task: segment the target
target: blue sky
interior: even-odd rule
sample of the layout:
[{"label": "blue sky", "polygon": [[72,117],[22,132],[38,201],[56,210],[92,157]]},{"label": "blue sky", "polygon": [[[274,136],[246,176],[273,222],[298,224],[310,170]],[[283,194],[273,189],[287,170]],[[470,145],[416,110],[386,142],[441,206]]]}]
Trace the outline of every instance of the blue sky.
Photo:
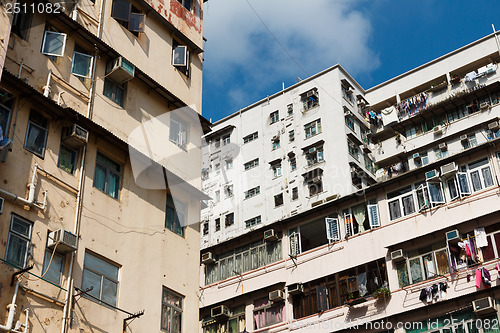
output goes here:
[{"label": "blue sky", "polygon": [[[208,39],[204,46],[203,115],[208,119],[216,121],[280,90],[284,81],[286,87],[296,83],[296,77],[305,78],[333,65],[339,63],[366,89],[378,84],[487,35],[493,32],[491,24],[500,30],[499,1],[490,0],[316,0],[209,0],[204,7],[204,36]],[[266,26],[276,38],[269,33]]]}]

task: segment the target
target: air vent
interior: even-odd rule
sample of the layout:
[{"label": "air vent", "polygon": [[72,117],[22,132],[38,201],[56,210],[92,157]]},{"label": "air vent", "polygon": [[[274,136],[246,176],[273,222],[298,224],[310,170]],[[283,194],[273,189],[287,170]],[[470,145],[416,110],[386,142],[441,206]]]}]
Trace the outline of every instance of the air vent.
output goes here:
[{"label": "air vent", "polygon": [[495,121],[488,124],[488,129],[491,130],[497,130],[499,127],[499,122],[497,121]]},{"label": "air vent", "polygon": [[264,240],[268,242],[276,241],[278,238],[276,234],[275,233],[274,229],[269,229],[264,232]]},{"label": "air vent", "polygon": [[399,250],[392,251],[390,255],[392,261],[397,262],[404,260],[405,258],[404,254],[402,249],[397,249]]},{"label": "air vent", "polygon": [[88,138],[89,134],[87,130],[76,124],[69,127],[64,129],[62,139],[63,143],[70,148],[77,149],[87,144],[88,142]]},{"label": "air vent", "polygon": [[487,298],[483,298],[472,301],[472,303],[473,311],[478,315],[482,315],[494,313],[496,312],[495,304],[495,300],[494,299],[490,297],[485,297]]},{"label": "air vent", "polygon": [[284,299],[283,291],[281,290],[276,290],[269,293],[269,300],[272,301],[279,301]]},{"label": "air vent", "polygon": [[309,154],[312,154],[316,152],[316,148],[312,147],[314,148],[310,148],[308,151]]},{"label": "air vent", "polygon": [[201,262],[206,265],[211,264],[213,264],[215,261],[214,256],[212,252],[207,252],[202,254]]},{"label": "air vent", "polygon": [[413,155],[413,159],[420,159],[420,157],[419,153],[414,153]]},{"label": "air vent", "polygon": [[288,294],[290,295],[294,295],[298,294],[303,293],[303,285],[300,283],[295,283],[288,286],[287,285]]},{"label": "air vent", "polygon": [[230,314],[229,308],[228,307],[224,305],[220,305],[211,309],[211,317],[219,319],[221,319],[225,318],[225,319],[229,318]]},{"label": "air vent", "polygon": [[72,233],[68,231],[63,229],[59,229],[50,233],[48,237],[47,247],[52,248],[56,246],[56,252],[66,254],[64,253],[72,252],[77,250],[77,236]]}]

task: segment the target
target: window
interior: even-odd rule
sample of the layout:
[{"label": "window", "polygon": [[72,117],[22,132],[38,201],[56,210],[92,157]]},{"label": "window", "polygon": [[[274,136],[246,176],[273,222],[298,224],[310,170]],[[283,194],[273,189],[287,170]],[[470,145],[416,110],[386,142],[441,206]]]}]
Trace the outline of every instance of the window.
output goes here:
[{"label": "window", "polygon": [[[71,73],[79,77],[86,78],[90,78],[92,69],[93,57],[85,52],[79,48],[75,47],[75,51],[74,51],[72,60]],[[82,51],[76,51],[80,49]]]},{"label": "window", "polygon": [[298,187],[294,187],[293,189],[292,187],[292,200],[294,200],[298,199]]},{"label": "window", "polygon": [[214,138],[214,144],[215,148],[219,148],[220,146],[220,138],[216,138],[215,140]]},{"label": "window", "polygon": [[357,132],[355,130],[354,122],[355,123],[354,119],[350,116],[345,116],[345,122],[346,126],[350,128],[353,132]]},{"label": "window", "polygon": [[186,211],[185,204],[176,200],[174,200],[170,194],[167,194],[166,206],[166,210],[165,227],[173,232],[178,235],[184,237],[184,227],[186,223]]},{"label": "window", "polygon": [[43,278],[59,286],[61,282],[61,278],[63,270],[64,256],[56,252],[52,249],[46,249],[44,259],[42,272]]},{"label": "window", "polygon": [[208,235],[209,231],[209,224],[210,223],[206,222],[204,223],[203,224],[203,235]]},{"label": "window", "polygon": [[245,224],[246,228],[249,228],[253,226],[261,223],[261,216],[257,216],[257,217],[252,218],[245,221]]},{"label": "window", "polygon": [[301,95],[301,100],[303,104],[304,111],[307,111],[319,105],[319,96],[316,88],[314,88]]},{"label": "window", "polygon": [[439,243],[427,247],[408,252],[408,259],[396,265],[396,269],[398,274],[399,285],[402,287],[427,280],[439,275],[445,275],[449,273],[448,258],[446,248],[444,243]]},{"label": "window", "polygon": [[209,170],[207,167],[206,169],[202,169],[201,176],[202,180],[207,180],[209,177]]},{"label": "window", "polygon": [[177,68],[180,72],[187,76],[189,76],[190,55],[187,46],[179,44],[176,40],[173,40],[172,53],[172,65]]},{"label": "window", "polygon": [[174,143],[181,148],[185,150],[187,146],[188,140],[188,127],[186,123],[179,119],[171,115],[170,122],[170,132],[169,137],[170,141]]},{"label": "window", "polygon": [[13,96],[5,91],[1,91],[1,92],[4,96],[5,100],[1,101],[0,104],[0,125],[4,139],[7,135],[8,131],[10,118],[13,102]]},{"label": "window", "polygon": [[191,10],[191,0],[176,0],[189,11]]},{"label": "window", "polygon": [[251,134],[246,136],[243,138],[244,144],[245,144],[257,139],[258,137],[258,132],[255,132]]},{"label": "window", "polygon": [[308,166],[311,166],[321,162],[325,160],[324,159],[323,146],[317,146],[319,147],[314,147],[309,149],[306,153],[306,158]]},{"label": "window", "polygon": [[273,177],[276,178],[281,176],[282,174],[282,172],[281,163],[276,163],[271,166],[273,173]]},{"label": "window", "polygon": [[218,191],[215,191],[215,201],[216,203],[220,202],[220,190],[216,190]]},{"label": "window", "polygon": [[75,170],[76,166],[77,152],[74,150],[69,148],[62,144],[61,144],[59,153],[58,162],[58,167],[63,170],[71,174],[73,174]]},{"label": "window", "polygon": [[129,1],[123,0],[113,0],[113,3],[111,15],[120,24],[131,32],[132,32],[137,38],[140,32],[144,32],[145,24],[145,19],[146,15],[141,13],[139,9],[132,5]]},{"label": "window", "polygon": [[118,266],[100,258],[88,252],[85,253],[81,288],[84,290],[93,287],[92,290],[85,294],[91,296],[91,299],[101,302],[108,305],[115,306],[117,305],[118,282],[118,277],[120,268]]},{"label": "window", "polygon": [[257,186],[245,192],[245,199],[247,199],[257,195],[260,193],[260,186]]},{"label": "window", "polygon": [[52,28],[46,27],[42,44],[42,53],[49,56],[62,57],[64,52],[67,34],[54,31],[48,31]]},{"label": "window", "polygon": [[[30,26],[32,14],[30,10],[28,10],[25,12],[22,10],[17,13],[15,13],[13,19],[11,28],[11,32],[15,34],[25,40],[29,39],[28,38],[28,34]],[[25,3],[21,3],[19,8],[23,8],[23,7]]]},{"label": "window", "polygon": [[276,150],[276,149],[280,148],[280,139],[278,135],[277,137],[273,138],[272,141],[272,150]]},{"label": "window", "polygon": [[288,104],[287,107],[287,111],[288,115],[292,115],[293,113],[293,104]]},{"label": "window", "polygon": [[322,132],[321,125],[321,120],[319,119],[317,120],[312,122],[305,125],[304,127],[306,139],[307,139]]},{"label": "window", "polygon": [[419,153],[417,158],[414,158],[415,167],[419,167],[424,166],[428,164],[429,164],[429,160],[427,152],[422,152],[424,153]]},{"label": "window", "polygon": [[225,215],[225,227],[230,226],[234,224],[234,213],[230,213]]},{"label": "window", "polygon": [[259,158],[255,159],[244,164],[244,169],[247,170],[251,169],[259,165],[259,159],[257,159]]},{"label": "window", "polygon": [[283,194],[281,193],[279,194],[274,196],[274,203],[275,207],[279,207],[279,206],[283,205]]},{"label": "window", "polygon": [[275,111],[270,114],[271,124],[275,123],[279,121],[279,110],[277,110]]},{"label": "window", "polygon": [[217,231],[215,232],[220,231],[221,227],[220,218],[216,218],[215,221],[215,231]]},{"label": "window", "polygon": [[163,286],[162,298],[161,321],[161,329],[169,333],[181,333],[182,329],[182,319],[183,297],[175,293],[164,287]]},{"label": "window", "polygon": [[226,162],[226,170],[232,169],[233,167],[233,160],[231,159],[227,159]]},{"label": "window", "polygon": [[243,333],[247,332],[245,328],[246,327],[245,314],[245,305],[239,305],[241,306],[231,307],[231,315],[228,320],[219,321],[215,321],[210,317],[203,318],[203,323],[202,325],[204,333],[220,333],[224,332],[233,333]]},{"label": "window", "polygon": [[262,299],[256,300],[254,303],[254,309],[253,313],[254,321],[254,327],[258,330],[265,327],[281,322],[285,320],[285,304],[283,301],[279,302],[271,302],[267,297]]},{"label": "window", "polygon": [[289,141],[292,142],[295,140],[294,130],[290,130],[292,131],[289,131]]},{"label": "window", "polygon": [[449,154],[448,150],[445,150],[438,148],[434,150],[435,152],[436,160],[438,160],[442,158],[448,157],[449,155]]},{"label": "window", "polygon": [[359,161],[359,156],[360,152],[359,147],[350,140],[349,139],[347,140],[348,146],[348,150],[349,154],[353,157],[358,161]]},{"label": "window", "polygon": [[316,177],[308,181],[307,185],[309,190],[309,196],[313,196],[323,192],[322,181],[320,177]]},{"label": "window", "polygon": [[228,135],[230,134],[226,135],[222,137],[223,145],[226,145],[230,143],[230,135]]},{"label": "window", "polygon": [[471,148],[477,146],[477,142],[475,134],[469,134],[468,136],[467,134],[467,139],[461,141],[462,143],[463,149],[466,149]]},{"label": "window", "polygon": [[297,168],[297,166],[296,157],[292,157],[289,159],[290,163],[291,171],[295,171]]},{"label": "window", "polygon": [[224,191],[226,198],[233,197],[234,194],[233,189],[233,185],[231,184],[232,185],[227,185],[224,187]]},{"label": "window", "polygon": [[[487,158],[485,158],[478,161],[471,163],[467,165],[467,173],[470,179],[470,183],[472,184],[472,188],[473,192],[479,191],[485,188],[493,186],[494,184],[492,173]],[[465,167],[462,167],[462,171],[465,171]]]},{"label": "window", "polygon": [[32,232],[32,228],[33,224],[31,222],[16,215],[12,214],[11,219],[9,232],[6,251],[5,257],[6,261],[21,268],[25,267],[27,261],[30,245]]},{"label": "window", "polygon": [[415,203],[412,189],[411,185],[402,189],[388,193],[387,195],[390,218],[392,220],[411,214],[415,212]]},{"label": "window", "polygon": [[344,229],[347,236],[352,236],[366,231],[375,228],[380,227],[380,222],[377,205],[375,201],[371,200],[370,202],[364,203],[359,204],[346,209],[342,210],[342,217],[344,225]]},{"label": "window", "polygon": [[100,190],[106,194],[118,200],[119,195],[121,176],[121,165],[117,163],[109,158],[98,152],[96,158],[96,163],[94,179],[93,186]]},{"label": "window", "polygon": [[219,174],[220,174],[220,163],[216,163],[214,168],[215,168],[216,173]]},{"label": "window", "polygon": [[38,156],[44,159],[44,153],[45,153],[48,131],[47,129],[48,125],[48,120],[39,113],[33,110],[31,110],[28,123],[25,141],[24,147],[29,151]]},{"label": "window", "polygon": [[110,79],[106,78],[104,78],[104,82],[103,95],[105,96],[115,103],[122,107],[124,106],[125,88],[125,82],[124,84],[120,84],[116,83]]},{"label": "window", "polygon": [[353,97],[352,90],[351,90],[347,87],[343,85],[341,85],[342,93],[343,98],[350,102],[351,104],[355,101],[353,101]]}]

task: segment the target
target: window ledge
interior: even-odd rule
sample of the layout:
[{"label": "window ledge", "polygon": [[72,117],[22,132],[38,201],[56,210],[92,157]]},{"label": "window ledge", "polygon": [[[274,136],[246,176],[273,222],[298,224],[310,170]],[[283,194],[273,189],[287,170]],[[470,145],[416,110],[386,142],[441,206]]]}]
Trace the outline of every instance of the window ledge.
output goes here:
[{"label": "window ledge", "polygon": [[305,166],[305,168],[306,170],[314,168],[318,166],[319,165],[326,163],[326,160],[323,160],[323,161],[315,163],[316,164],[313,164]]},{"label": "window ledge", "polygon": [[318,132],[320,133],[317,133],[308,137],[305,138],[305,140],[307,140],[317,136],[318,135],[322,134],[322,132]]}]

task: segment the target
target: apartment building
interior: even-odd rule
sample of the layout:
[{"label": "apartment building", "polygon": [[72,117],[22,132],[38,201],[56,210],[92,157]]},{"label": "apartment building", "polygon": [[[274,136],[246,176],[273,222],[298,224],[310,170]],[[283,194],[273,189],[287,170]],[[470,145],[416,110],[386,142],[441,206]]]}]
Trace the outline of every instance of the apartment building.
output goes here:
[{"label": "apartment building", "polygon": [[[199,230],[201,181],[199,175],[201,153],[197,161],[189,154],[201,146],[200,138],[210,125],[201,115],[203,1],[197,0],[144,1],[139,0],[83,0],[75,2],[8,2],[1,8],[2,30],[2,74],[0,82],[0,267],[0,307],[2,311],[0,332],[197,332],[199,277]],[[173,155],[181,160],[189,155],[198,176],[168,160]]]},{"label": "apartment building", "polygon": [[[265,172],[270,173],[273,157],[269,151],[269,135],[261,135],[264,130],[252,126],[257,118],[272,133],[273,120],[267,107],[275,98],[283,98],[282,107],[272,106],[286,116],[289,91],[297,91],[297,96],[317,85],[321,107],[326,94],[339,100],[326,113],[338,121],[330,123],[327,119],[320,118],[324,134],[335,132],[338,137],[324,138],[324,159],[338,162],[346,171],[356,171],[343,164],[350,141],[374,161],[376,169],[364,169],[361,191],[356,188],[354,178],[346,177],[352,187],[330,199],[304,200],[296,215],[284,209],[282,215],[272,215],[275,191],[269,184],[257,196],[267,197],[253,207],[244,202],[241,186],[222,165],[218,169],[210,169],[203,186],[211,186],[214,172],[233,180],[235,209],[233,224],[240,227],[229,236],[222,236],[218,244],[212,220],[229,209],[222,197],[215,196],[211,215],[202,215],[203,220],[208,220],[208,234],[202,236],[201,262],[200,332],[338,332],[338,331],[401,332],[498,332],[498,305],[500,298],[500,256],[499,174],[500,176],[498,34],[492,34],[367,90],[356,85],[350,77],[356,108],[345,110],[349,94],[336,97],[345,81],[324,79],[332,85],[328,87],[320,80],[336,71],[345,75],[338,65],[248,108],[263,110],[239,124],[234,119],[244,118],[245,109],[215,124],[209,138],[228,137],[241,149],[233,161],[233,170],[240,167],[241,154],[245,163],[258,157],[265,171],[261,174],[261,187],[268,183]],[[357,141],[350,132],[350,118],[370,129]],[[242,224],[250,216],[260,216],[261,228]],[[300,194],[307,199],[307,181],[297,176]],[[308,116],[306,111],[297,115],[308,118],[298,128],[321,117]],[[217,152],[204,155],[204,167],[207,168]],[[299,169],[306,165],[305,156],[296,152]],[[293,206],[293,196],[283,195],[283,205]],[[251,153],[242,154],[245,145],[259,144]],[[240,138],[259,131],[251,143]],[[324,184],[330,181],[326,171],[321,179]],[[239,222],[236,214],[244,214]],[[224,232],[225,223],[218,226]]]}]

